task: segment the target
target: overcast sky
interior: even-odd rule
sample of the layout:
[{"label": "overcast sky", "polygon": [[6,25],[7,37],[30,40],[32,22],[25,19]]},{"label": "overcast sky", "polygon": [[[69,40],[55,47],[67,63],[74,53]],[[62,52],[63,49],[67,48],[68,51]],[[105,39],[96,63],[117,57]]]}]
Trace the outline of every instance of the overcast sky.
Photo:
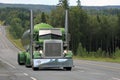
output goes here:
[{"label": "overcast sky", "polygon": [[[58,4],[58,1],[60,0],[0,0],[0,3],[10,3],[23,4],[41,4],[50,5],[54,5]],[[120,0],[80,0],[82,5],[84,6],[88,5],[86,6],[100,6],[113,5],[120,5]],[[69,0],[70,5],[76,5],[76,1],[78,0]]]}]

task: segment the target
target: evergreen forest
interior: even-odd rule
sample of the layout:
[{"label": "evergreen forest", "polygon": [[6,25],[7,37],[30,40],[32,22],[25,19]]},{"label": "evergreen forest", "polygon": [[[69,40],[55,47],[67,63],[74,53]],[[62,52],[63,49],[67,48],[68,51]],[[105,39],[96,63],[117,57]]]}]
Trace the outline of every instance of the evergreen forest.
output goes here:
[{"label": "evergreen forest", "polygon": [[[47,23],[53,26],[58,28],[60,27],[64,27],[65,21],[65,9],[67,8],[69,11],[69,32],[71,36],[70,43],[70,49],[73,51],[74,55],[84,57],[101,57],[116,58],[120,58],[120,9],[114,8],[105,9],[99,10],[86,10],[82,8],[79,4],[75,6],[70,7],[63,2],[59,2],[61,3],[54,9],[49,12],[43,12],[39,10],[35,10],[34,13],[34,24],[37,24],[43,22],[43,23]],[[30,26],[30,11],[29,9],[21,8],[11,8],[8,7],[4,8],[0,8],[0,22],[3,22],[4,25],[9,26],[9,31],[12,36],[16,39],[21,39],[22,35]],[[63,0],[65,1],[67,0]]]}]

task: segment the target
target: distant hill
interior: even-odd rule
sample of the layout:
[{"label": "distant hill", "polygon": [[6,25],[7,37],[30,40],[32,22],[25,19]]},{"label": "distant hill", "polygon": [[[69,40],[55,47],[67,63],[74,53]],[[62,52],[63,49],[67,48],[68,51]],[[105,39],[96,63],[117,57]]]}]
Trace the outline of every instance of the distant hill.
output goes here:
[{"label": "distant hill", "polygon": [[120,6],[116,6],[112,5],[114,6],[83,6],[83,9],[90,9],[88,10],[92,9],[97,10],[110,9],[120,9]]},{"label": "distant hill", "polygon": [[95,14],[100,15],[115,15],[120,14],[120,6],[84,6],[82,7],[85,11],[86,10],[87,13],[93,15],[97,15]]},{"label": "distant hill", "polygon": [[[0,8],[10,7],[14,8],[13,7],[17,8],[15,7],[22,8],[31,9],[35,10],[39,10],[47,12],[50,12],[51,10],[56,8],[56,6],[54,5],[40,5],[26,4],[6,4],[0,3]],[[88,10],[98,10],[109,9],[113,8],[111,9],[117,8],[115,9],[120,9],[120,6],[82,6],[83,9]]]},{"label": "distant hill", "polygon": [[39,5],[25,4],[6,4],[0,3],[0,8],[10,7],[11,8],[15,7],[16,8],[24,8],[28,9],[39,10],[47,12],[50,12],[53,8],[54,10],[55,6],[47,5]]}]

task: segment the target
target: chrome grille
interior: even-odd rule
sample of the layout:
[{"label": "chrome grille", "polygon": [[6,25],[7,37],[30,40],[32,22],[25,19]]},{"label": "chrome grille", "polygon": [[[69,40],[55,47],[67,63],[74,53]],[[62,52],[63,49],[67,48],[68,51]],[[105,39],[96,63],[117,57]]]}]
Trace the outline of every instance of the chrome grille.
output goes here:
[{"label": "chrome grille", "polygon": [[62,45],[62,41],[60,40],[45,40],[44,43],[44,56],[47,57],[61,57],[62,55],[63,49]]}]

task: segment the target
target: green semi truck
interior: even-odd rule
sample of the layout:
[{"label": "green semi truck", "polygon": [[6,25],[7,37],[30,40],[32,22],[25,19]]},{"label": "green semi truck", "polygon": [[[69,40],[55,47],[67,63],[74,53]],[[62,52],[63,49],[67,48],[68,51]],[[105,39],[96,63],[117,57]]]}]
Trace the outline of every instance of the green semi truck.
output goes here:
[{"label": "green semi truck", "polygon": [[[24,33],[22,37],[22,43],[25,49],[25,51],[22,51],[18,53],[18,64],[25,64],[26,67],[32,66],[33,71],[34,70],[38,70],[40,68],[51,68],[55,67],[57,68],[61,68],[61,67],[66,70],[71,70],[73,66],[73,61],[72,57],[73,55],[72,51],[68,50],[66,40],[65,29],[63,28],[55,28],[48,24],[44,23],[39,23],[41,24],[37,24],[32,28],[30,29],[25,32]],[[30,21],[32,22],[32,20]],[[32,25],[34,24],[30,24]]]}]

